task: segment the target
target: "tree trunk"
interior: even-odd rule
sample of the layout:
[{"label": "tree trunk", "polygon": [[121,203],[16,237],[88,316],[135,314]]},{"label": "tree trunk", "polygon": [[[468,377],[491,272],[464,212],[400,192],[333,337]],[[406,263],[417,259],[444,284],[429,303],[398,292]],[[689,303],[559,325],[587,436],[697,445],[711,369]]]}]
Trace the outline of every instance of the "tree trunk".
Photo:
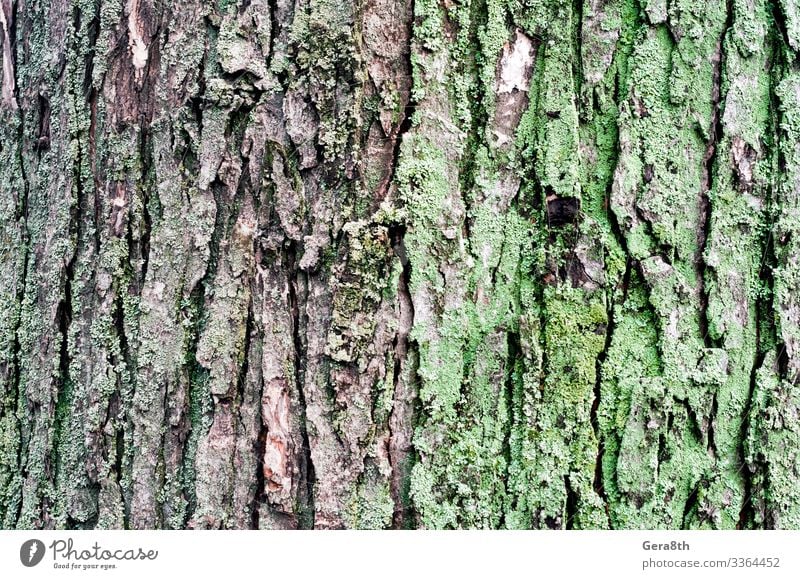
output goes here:
[{"label": "tree trunk", "polygon": [[0,0],[0,528],[800,528],[800,9],[793,0],[359,0],[240,0],[195,1]]}]

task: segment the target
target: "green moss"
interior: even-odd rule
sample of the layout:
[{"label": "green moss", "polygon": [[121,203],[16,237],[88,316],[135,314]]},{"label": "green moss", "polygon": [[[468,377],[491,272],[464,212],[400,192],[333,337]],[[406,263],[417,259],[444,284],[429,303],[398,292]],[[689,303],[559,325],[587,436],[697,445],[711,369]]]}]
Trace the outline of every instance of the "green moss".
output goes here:
[{"label": "green moss", "polygon": [[[586,295],[582,290],[562,286],[544,288],[541,308],[536,319],[523,325],[526,331],[521,337],[522,343],[539,342],[535,357],[524,360],[521,368],[522,388],[515,392],[516,424],[512,442],[511,486],[515,496],[509,515],[509,526],[525,528],[529,526],[562,528],[601,527],[606,525],[593,484],[597,443],[590,420],[596,374],[596,358],[604,348],[607,313],[600,294]],[[572,513],[567,511],[568,494],[576,497],[576,509]]]},{"label": "green moss", "polygon": [[362,477],[362,481],[356,487],[350,499],[347,509],[346,519],[348,528],[377,530],[390,528],[394,511],[394,503],[391,496],[388,482],[381,476],[376,467],[368,465]]}]

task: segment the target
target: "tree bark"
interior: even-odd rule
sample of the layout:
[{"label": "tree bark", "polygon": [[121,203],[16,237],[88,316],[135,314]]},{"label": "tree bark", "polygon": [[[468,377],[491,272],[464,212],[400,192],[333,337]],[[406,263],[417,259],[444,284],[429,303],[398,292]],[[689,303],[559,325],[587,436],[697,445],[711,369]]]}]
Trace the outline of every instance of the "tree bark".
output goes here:
[{"label": "tree bark", "polygon": [[0,528],[800,528],[800,8],[791,0],[358,0],[237,0],[162,2],[148,0],[0,0]]}]

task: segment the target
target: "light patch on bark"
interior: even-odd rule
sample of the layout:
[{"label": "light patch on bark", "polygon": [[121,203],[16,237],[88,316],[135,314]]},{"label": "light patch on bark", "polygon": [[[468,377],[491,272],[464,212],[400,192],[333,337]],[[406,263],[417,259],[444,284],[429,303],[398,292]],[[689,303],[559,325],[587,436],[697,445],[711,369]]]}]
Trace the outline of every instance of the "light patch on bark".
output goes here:
[{"label": "light patch on bark", "polygon": [[13,56],[10,43],[10,37],[11,19],[12,13],[10,0],[3,0],[0,4],[0,24],[3,34],[3,76],[2,93],[3,103],[13,109],[17,109],[17,103],[14,95],[15,91],[15,80]]},{"label": "light patch on bark", "polygon": [[139,21],[139,0],[128,0],[127,7],[128,21],[129,46],[131,53],[132,63],[135,69],[135,77],[137,81],[141,79],[143,70],[147,63],[148,57],[148,47],[145,43],[142,37],[142,33]]},{"label": "light patch on bark", "polygon": [[503,49],[503,55],[501,61],[501,69],[498,89],[498,93],[509,93],[515,90],[527,91],[530,83],[530,70],[533,63],[533,45],[530,39],[518,29],[515,35],[514,43],[506,43]]},{"label": "light patch on bark", "polygon": [[497,96],[497,105],[493,132],[498,146],[503,146],[511,141],[521,116],[527,105],[527,98],[535,55],[535,46],[529,37],[517,29],[513,42],[508,42],[504,45],[498,71],[496,92]]}]

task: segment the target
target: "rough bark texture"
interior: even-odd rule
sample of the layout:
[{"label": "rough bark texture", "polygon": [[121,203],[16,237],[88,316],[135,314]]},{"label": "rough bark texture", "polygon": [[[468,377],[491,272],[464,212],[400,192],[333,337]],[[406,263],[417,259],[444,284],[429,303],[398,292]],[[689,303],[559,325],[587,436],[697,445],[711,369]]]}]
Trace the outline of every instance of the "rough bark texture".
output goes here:
[{"label": "rough bark texture", "polygon": [[800,6],[793,0],[237,0],[158,2],[150,0],[0,0],[0,528],[800,528]]}]

